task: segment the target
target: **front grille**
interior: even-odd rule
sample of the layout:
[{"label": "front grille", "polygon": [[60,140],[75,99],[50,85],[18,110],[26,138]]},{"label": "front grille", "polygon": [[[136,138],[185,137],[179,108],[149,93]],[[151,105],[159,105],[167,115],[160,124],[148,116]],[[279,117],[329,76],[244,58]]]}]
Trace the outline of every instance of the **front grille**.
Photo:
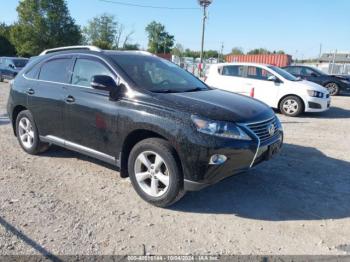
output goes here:
[{"label": "front grille", "polygon": [[[260,139],[261,144],[276,136],[279,134],[279,131],[276,119],[276,117],[274,117],[270,119],[262,122],[249,124],[245,125]],[[271,125],[275,126],[274,127],[274,132],[270,134],[269,128],[270,130]]]}]

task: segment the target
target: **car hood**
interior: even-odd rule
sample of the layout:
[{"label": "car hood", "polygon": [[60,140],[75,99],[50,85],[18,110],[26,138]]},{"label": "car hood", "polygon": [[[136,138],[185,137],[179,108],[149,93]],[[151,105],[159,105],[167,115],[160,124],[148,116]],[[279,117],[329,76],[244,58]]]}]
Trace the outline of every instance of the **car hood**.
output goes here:
[{"label": "car hood", "polygon": [[345,80],[350,81],[350,75],[332,75],[332,76],[337,78],[341,80]]},{"label": "car hood", "polygon": [[184,111],[214,120],[227,121],[243,123],[263,121],[274,116],[273,110],[263,103],[255,99],[221,90],[215,89],[207,91],[190,92],[182,93],[158,94],[158,98],[164,103],[164,102],[170,107],[174,107],[177,109]]},{"label": "car hood", "polygon": [[311,90],[320,92],[325,93],[329,93],[327,89],[324,87],[316,83],[310,81],[302,80],[304,81],[297,82],[297,86],[298,85],[303,88],[306,88],[307,90]]}]

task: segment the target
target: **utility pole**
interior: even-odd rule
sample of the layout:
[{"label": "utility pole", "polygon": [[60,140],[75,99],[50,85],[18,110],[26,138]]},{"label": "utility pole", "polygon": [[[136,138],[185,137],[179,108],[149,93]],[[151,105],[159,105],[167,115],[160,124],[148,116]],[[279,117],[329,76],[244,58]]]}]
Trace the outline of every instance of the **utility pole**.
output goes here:
[{"label": "utility pole", "polygon": [[[224,60],[223,49],[224,51],[224,44],[222,41],[221,45],[221,49],[220,53],[221,55],[221,59]],[[218,62],[220,63],[220,61],[221,63],[220,58]]]},{"label": "utility pole", "polygon": [[319,62],[321,60],[322,54],[322,43],[320,44],[319,57]]},{"label": "utility pole", "polygon": [[200,67],[201,65],[200,72],[200,76],[202,76],[203,68],[204,49],[205,32],[205,28],[207,16],[207,7],[211,4],[213,0],[198,0],[199,5],[203,7],[202,27],[202,34],[201,45],[200,62]]},{"label": "utility pole", "polygon": [[333,74],[335,63],[337,51],[336,49],[333,56],[332,66],[331,67],[331,72],[329,73]]}]

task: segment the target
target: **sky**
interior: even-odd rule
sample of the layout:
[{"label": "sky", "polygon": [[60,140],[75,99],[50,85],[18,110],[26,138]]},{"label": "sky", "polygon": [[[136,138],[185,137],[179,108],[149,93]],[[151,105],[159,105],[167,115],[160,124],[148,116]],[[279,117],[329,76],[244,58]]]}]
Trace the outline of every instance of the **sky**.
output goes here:
[{"label": "sky", "polygon": [[[350,51],[350,0],[213,0],[212,4],[208,9],[208,18],[206,30],[205,49],[220,50],[223,42],[224,48],[224,53],[228,53],[234,47],[241,47],[245,52],[255,48],[266,48],[270,50],[283,50],[299,59],[316,57],[320,54],[320,44],[323,52]],[[105,13],[113,15],[130,30],[136,31],[131,39],[143,48],[147,48],[147,36],[145,32],[146,25],[154,20],[165,25],[167,31],[175,36],[176,43],[180,43],[186,48],[199,50],[201,41],[201,25],[202,13],[201,9],[177,10],[170,10],[152,9],[126,6],[95,0],[66,0],[71,14],[79,25],[84,26],[93,17]],[[188,8],[199,8],[197,0],[116,0],[114,1],[134,4]],[[17,20],[16,6],[20,2],[17,0],[0,0],[0,22],[11,23]]]}]

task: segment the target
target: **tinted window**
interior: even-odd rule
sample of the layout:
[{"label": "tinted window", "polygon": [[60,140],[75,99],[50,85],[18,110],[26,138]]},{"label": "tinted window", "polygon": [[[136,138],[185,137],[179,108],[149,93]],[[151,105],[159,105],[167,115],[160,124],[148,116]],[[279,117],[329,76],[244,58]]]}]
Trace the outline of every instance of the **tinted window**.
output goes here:
[{"label": "tinted window", "polygon": [[162,92],[166,93],[177,92],[183,92],[207,90],[209,89],[206,85],[191,74],[169,61],[152,56],[136,55],[112,55],[113,60],[118,64],[134,83],[141,88],[144,88],[153,92]]},{"label": "tinted window", "polygon": [[71,60],[70,58],[61,58],[59,59],[51,60],[48,62],[44,63],[42,67],[41,68],[39,79],[42,80],[55,82],[64,83],[68,83],[68,74],[70,66]]},{"label": "tinted window", "polygon": [[25,66],[28,62],[28,60],[26,59],[13,59],[12,62],[15,66],[15,67],[20,68],[26,67]]},{"label": "tinted window", "polygon": [[275,72],[281,76],[285,79],[291,81],[301,81],[299,80],[301,79],[297,78],[288,72],[287,71],[275,66],[268,66],[269,69]]},{"label": "tinted window", "polygon": [[306,76],[311,76],[317,73],[312,70],[308,68],[302,68],[301,71],[301,75]]},{"label": "tinted window", "polygon": [[300,75],[301,68],[299,67],[288,67],[286,68],[285,69],[285,70],[294,75]]},{"label": "tinted window", "polygon": [[244,67],[242,66],[224,66],[222,70],[222,75],[231,76],[239,77],[243,77]]},{"label": "tinted window", "polygon": [[270,76],[274,76],[271,73],[264,69],[252,66],[249,66],[247,72],[247,77],[252,79],[261,80],[265,80],[267,81]]},{"label": "tinted window", "polygon": [[113,77],[112,73],[107,69],[104,65],[97,61],[86,59],[77,59],[74,68],[72,79],[72,83],[73,85],[77,85],[89,87],[91,86],[91,81],[93,76],[98,75],[107,75]]},{"label": "tinted window", "polygon": [[40,71],[40,64],[37,65],[33,67],[25,73],[25,76],[29,78],[36,79],[37,79],[38,75]]}]

